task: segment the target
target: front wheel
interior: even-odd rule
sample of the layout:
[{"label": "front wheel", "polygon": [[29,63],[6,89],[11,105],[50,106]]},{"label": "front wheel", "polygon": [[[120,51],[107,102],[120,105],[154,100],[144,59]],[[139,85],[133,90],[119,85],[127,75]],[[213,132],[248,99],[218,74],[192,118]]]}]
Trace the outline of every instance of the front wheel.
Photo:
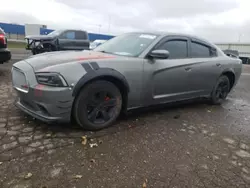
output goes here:
[{"label": "front wheel", "polygon": [[119,90],[113,83],[103,80],[99,80],[90,83],[85,86],[80,92],[76,99],[74,106],[74,116],[77,123],[84,129],[94,131],[99,130],[105,128],[109,126],[116,120],[120,113],[122,105],[122,98],[121,94]]},{"label": "front wheel", "polygon": [[220,105],[226,98],[230,90],[230,82],[228,77],[224,75],[220,77],[217,82],[214,88],[214,89],[211,94],[211,103],[216,105]]},{"label": "front wheel", "polygon": [[32,54],[34,55],[38,54],[37,53],[35,49],[32,49]]}]

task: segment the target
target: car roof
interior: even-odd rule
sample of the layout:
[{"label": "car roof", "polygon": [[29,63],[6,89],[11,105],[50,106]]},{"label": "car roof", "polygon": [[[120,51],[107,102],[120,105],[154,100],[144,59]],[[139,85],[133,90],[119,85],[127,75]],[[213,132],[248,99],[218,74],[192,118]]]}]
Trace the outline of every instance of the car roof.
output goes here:
[{"label": "car roof", "polygon": [[131,33],[146,34],[158,35],[163,36],[167,36],[171,35],[180,36],[194,38],[201,38],[194,35],[187,34],[181,33],[169,32],[153,31],[142,31],[140,32],[129,32]]},{"label": "car roof", "polygon": [[167,36],[173,36],[186,37],[195,39],[200,40],[209,44],[215,47],[215,45],[206,39],[202,38],[203,37],[198,37],[194,35],[188,34],[179,33],[171,32],[154,31],[142,31],[140,32],[129,32],[131,33],[146,34],[156,35],[164,37]]},{"label": "car roof", "polygon": [[86,32],[87,34],[87,31],[79,29],[63,29],[60,31],[67,31],[68,30],[73,31],[77,31]]}]

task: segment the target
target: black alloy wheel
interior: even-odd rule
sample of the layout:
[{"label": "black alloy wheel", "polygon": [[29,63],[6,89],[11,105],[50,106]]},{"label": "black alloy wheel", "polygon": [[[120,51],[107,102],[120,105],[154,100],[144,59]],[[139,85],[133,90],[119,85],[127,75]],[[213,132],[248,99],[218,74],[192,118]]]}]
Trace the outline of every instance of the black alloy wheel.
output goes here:
[{"label": "black alloy wheel", "polygon": [[121,94],[119,90],[113,83],[103,80],[99,80],[90,83],[83,88],[76,99],[74,106],[74,115],[75,119],[80,126],[87,130],[93,131],[98,130],[105,128],[109,126],[116,120],[120,113],[122,105],[122,98]]},{"label": "black alloy wheel", "polygon": [[223,75],[224,76],[221,76],[218,80],[214,89],[211,96],[211,100],[213,104],[220,104],[227,98],[228,94],[230,91],[230,81],[229,81],[228,77]]},{"label": "black alloy wheel", "polygon": [[105,91],[100,91],[92,94],[92,95],[88,101],[87,105],[88,119],[91,122],[95,124],[101,124],[106,122],[110,120],[113,115],[115,110],[116,110],[117,101],[115,97],[110,92],[103,90]]}]

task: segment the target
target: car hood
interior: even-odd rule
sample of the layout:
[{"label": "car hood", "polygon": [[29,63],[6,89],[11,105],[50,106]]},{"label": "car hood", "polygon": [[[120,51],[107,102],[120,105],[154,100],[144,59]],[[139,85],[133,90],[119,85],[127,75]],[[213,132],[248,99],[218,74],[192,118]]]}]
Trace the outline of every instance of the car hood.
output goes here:
[{"label": "car hood", "polygon": [[28,35],[30,36],[26,36],[25,39],[38,40],[50,40],[54,38],[54,37],[46,35]]},{"label": "car hood", "polygon": [[122,56],[118,56],[99,52],[89,51],[85,50],[83,51],[66,51],[50,52],[32,56],[25,60],[28,63],[32,66],[35,71],[40,71],[51,66],[63,64],[72,62],[81,62],[93,60],[99,60],[111,58],[123,58]]}]

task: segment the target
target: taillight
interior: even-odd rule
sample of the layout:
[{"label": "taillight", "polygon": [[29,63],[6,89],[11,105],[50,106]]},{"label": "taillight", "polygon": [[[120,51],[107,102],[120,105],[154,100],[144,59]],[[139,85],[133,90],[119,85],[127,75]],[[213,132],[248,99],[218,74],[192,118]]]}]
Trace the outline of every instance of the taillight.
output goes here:
[{"label": "taillight", "polygon": [[1,34],[0,35],[0,42],[4,44],[5,45],[6,44],[5,35]]}]

